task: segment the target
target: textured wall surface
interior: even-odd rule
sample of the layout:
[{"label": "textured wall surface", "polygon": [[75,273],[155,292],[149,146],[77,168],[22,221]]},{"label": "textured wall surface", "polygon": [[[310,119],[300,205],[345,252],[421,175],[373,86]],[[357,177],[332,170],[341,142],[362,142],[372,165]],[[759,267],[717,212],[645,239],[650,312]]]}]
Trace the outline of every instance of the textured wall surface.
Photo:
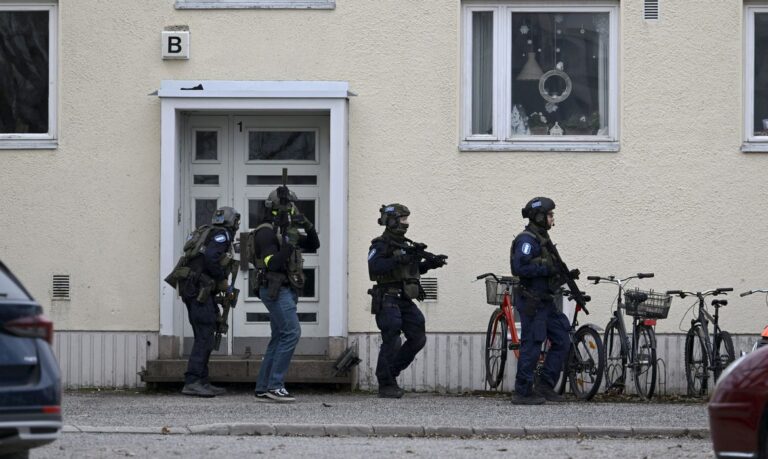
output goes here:
[{"label": "textured wall surface", "polygon": [[[620,2],[619,114],[621,151],[617,153],[462,153],[457,150],[459,126],[461,5],[459,1],[382,2],[367,0],[338,2],[335,10],[244,10],[176,11],[171,0],[118,2],[82,1],[60,3],[60,147],[52,151],[3,151],[0,155],[0,197],[6,217],[0,223],[0,256],[56,318],[57,330],[157,330],[158,324],[159,242],[159,100],[151,94],[163,79],[284,80],[345,80],[357,95],[350,100],[349,135],[349,330],[358,333],[377,329],[366,307],[368,241],[381,231],[376,222],[380,203],[398,201],[412,208],[410,236],[449,256],[449,265],[437,273],[440,300],[423,306],[430,332],[483,332],[490,312],[481,283],[470,283],[479,272],[509,272],[508,251],[513,236],[523,228],[519,210],[533,195],[548,195],[557,201],[557,225],[551,233],[567,262],[587,275],[655,271],[656,278],[636,284],[657,289],[733,286],[737,291],[766,286],[765,267],[768,259],[767,154],[741,154],[743,52],[742,3],[711,0],[664,2],[658,24],[642,21],[642,0]],[[757,333],[768,314],[762,298],[733,299],[723,316],[723,327],[737,333]],[[170,25],[188,25],[191,33],[190,61],[160,60],[160,31]],[[588,288],[594,299],[590,321],[605,325],[614,293],[607,285]],[[72,274],[72,300],[50,305],[51,274]],[[658,324],[661,332],[676,332],[688,303],[676,299],[669,319]]]}]

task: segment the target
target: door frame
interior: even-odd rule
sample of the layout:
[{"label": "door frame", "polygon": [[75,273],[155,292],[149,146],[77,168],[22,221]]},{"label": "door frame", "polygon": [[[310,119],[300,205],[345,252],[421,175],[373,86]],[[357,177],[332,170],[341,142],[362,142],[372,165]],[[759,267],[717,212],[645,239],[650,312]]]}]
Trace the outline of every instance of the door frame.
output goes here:
[{"label": "door frame", "polygon": [[157,94],[160,99],[161,120],[160,177],[160,270],[158,279],[160,302],[160,354],[178,354],[183,324],[183,304],[174,290],[162,280],[173,268],[183,245],[184,235],[181,230],[181,208],[183,201],[181,181],[182,165],[180,159],[183,138],[182,113],[199,111],[229,113],[241,111],[251,113],[261,111],[299,114],[303,111],[326,111],[329,117],[329,212],[328,283],[324,287],[328,292],[328,339],[348,337],[348,288],[347,284],[348,226],[348,82],[335,81],[209,81],[163,80]]}]

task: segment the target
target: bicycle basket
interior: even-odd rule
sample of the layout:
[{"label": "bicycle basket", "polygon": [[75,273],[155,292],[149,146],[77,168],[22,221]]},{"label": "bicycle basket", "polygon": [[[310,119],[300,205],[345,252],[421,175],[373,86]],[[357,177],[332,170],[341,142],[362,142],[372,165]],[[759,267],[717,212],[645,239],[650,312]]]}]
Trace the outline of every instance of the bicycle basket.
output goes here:
[{"label": "bicycle basket", "polygon": [[625,292],[625,308],[626,314],[637,317],[657,319],[663,319],[667,318],[672,299],[671,295],[657,293],[652,290],[648,291],[642,291],[638,289],[633,289]]},{"label": "bicycle basket", "polygon": [[492,277],[488,277],[485,279],[486,285],[487,303],[491,305],[502,305],[504,293],[506,289],[510,289],[510,294],[514,295],[514,289],[518,283],[518,279],[513,277],[503,276],[498,282]]}]

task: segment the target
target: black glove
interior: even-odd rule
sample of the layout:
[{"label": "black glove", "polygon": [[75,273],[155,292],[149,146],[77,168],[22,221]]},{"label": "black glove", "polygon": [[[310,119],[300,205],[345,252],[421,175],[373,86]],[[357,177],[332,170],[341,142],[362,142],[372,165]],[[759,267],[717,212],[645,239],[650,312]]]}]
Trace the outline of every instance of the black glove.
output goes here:
[{"label": "black glove", "polygon": [[293,222],[299,226],[303,227],[307,232],[313,228],[313,223],[302,214],[297,214],[293,216]]},{"label": "black glove", "polygon": [[447,264],[447,255],[437,255],[433,258],[431,258],[426,261],[426,266],[430,269],[434,269],[439,268]]},{"label": "black glove", "polygon": [[570,278],[575,280],[579,279],[580,273],[581,272],[577,269],[573,269],[569,271],[569,276]]},{"label": "black glove", "polygon": [[298,243],[299,237],[298,229],[294,227],[289,227],[284,235],[285,243],[295,247]]}]

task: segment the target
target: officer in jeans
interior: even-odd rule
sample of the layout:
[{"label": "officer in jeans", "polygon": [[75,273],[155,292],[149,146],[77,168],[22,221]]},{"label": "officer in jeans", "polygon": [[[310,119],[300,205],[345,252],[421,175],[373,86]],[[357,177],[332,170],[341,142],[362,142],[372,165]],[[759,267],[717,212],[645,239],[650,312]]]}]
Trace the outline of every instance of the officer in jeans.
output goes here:
[{"label": "officer in jeans", "polygon": [[[520,287],[515,293],[514,304],[520,313],[521,327],[521,344],[515,386],[515,394],[511,403],[529,405],[546,403],[545,401],[560,402],[564,399],[554,391],[554,386],[560,375],[568,351],[569,333],[569,323],[567,317],[555,306],[555,298],[559,289],[565,282],[565,277],[554,268],[555,264],[551,253],[545,248],[549,238],[548,232],[554,225],[554,201],[545,197],[537,197],[528,202],[522,210],[523,217],[529,219],[529,224],[514,240],[511,247],[511,261],[512,273],[520,278]],[[551,343],[541,374],[534,378],[534,374],[543,343],[548,337]]]},{"label": "officer in jeans", "polygon": [[[368,256],[369,278],[377,283],[372,292],[374,297],[372,311],[376,316],[376,323],[381,332],[382,339],[376,371],[379,386],[378,397],[383,398],[401,398],[405,392],[397,385],[396,377],[411,364],[417,354],[424,346],[426,342],[424,316],[416,305],[413,300],[423,300],[424,293],[419,282],[420,275],[430,270],[444,266],[446,257],[442,255],[436,256],[426,253],[430,256],[425,259],[410,240],[405,237],[409,225],[408,221],[409,209],[400,203],[381,206],[378,223],[385,227],[383,234],[372,240]],[[406,336],[406,342],[401,344],[401,332]]]},{"label": "officer in jeans", "polygon": [[213,397],[226,392],[223,388],[211,385],[208,376],[208,362],[214,346],[214,337],[219,310],[214,300],[215,293],[228,291],[230,287],[228,276],[237,266],[232,253],[232,242],[240,223],[240,214],[232,207],[221,207],[214,213],[211,225],[203,225],[192,232],[184,247],[184,254],[174,270],[166,279],[179,293],[187,308],[189,321],[194,332],[194,341],[188,362],[182,394],[201,397]]},{"label": "officer in jeans", "polygon": [[[270,313],[271,337],[260,367],[255,389],[255,396],[257,401],[294,402],[295,398],[285,389],[284,379],[302,330],[297,315],[297,304],[299,293],[303,290],[304,280],[302,250],[315,251],[321,246],[317,233],[312,223],[304,215],[300,214],[295,204],[298,197],[284,185],[271,192],[265,203],[266,211],[264,221],[254,229],[249,240],[253,239],[251,261],[256,267],[259,280],[256,286],[260,298]],[[299,234],[299,228],[304,228],[306,235]]]}]

